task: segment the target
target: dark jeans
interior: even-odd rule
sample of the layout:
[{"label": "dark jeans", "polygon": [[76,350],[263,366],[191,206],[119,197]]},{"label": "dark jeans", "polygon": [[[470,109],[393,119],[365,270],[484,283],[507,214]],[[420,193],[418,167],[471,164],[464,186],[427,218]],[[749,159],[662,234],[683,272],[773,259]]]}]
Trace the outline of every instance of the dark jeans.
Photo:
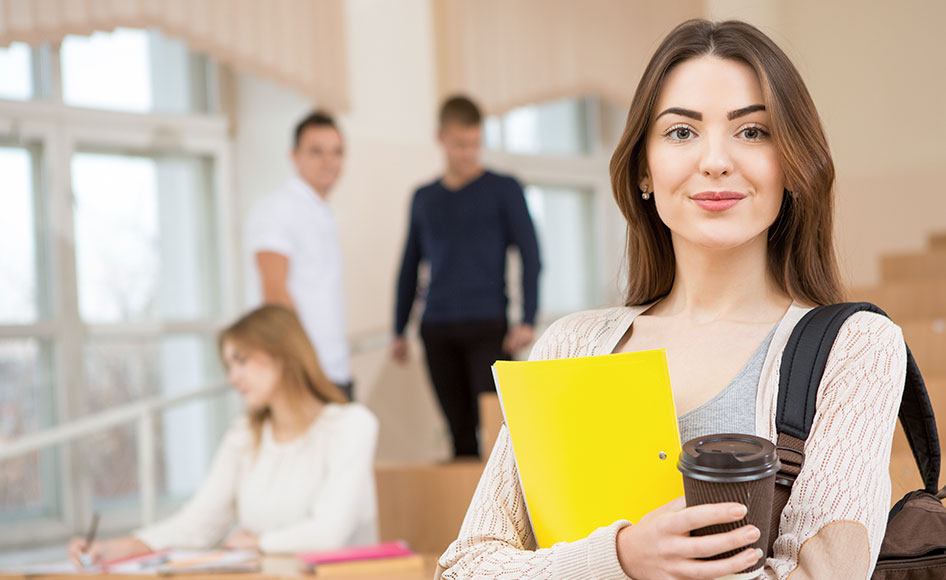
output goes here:
[{"label": "dark jeans", "polygon": [[479,456],[477,429],[479,422],[478,395],[485,392],[495,392],[491,366],[497,360],[509,360],[509,355],[502,350],[502,342],[507,330],[507,322],[502,320],[455,323],[421,323],[420,333],[426,350],[429,373],[441,407],[450,429],[456,457]]}]

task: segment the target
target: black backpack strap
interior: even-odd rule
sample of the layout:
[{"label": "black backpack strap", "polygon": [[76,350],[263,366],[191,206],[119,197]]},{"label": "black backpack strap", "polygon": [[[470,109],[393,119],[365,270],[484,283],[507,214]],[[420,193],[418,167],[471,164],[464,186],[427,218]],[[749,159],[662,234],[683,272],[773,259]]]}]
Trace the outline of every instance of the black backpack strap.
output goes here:
[{"label": "black backpack strap", "polygon": [[[804,461],[804,442],[808,437],[813,421],[818,390],[828,357],[841,327],[848,318],[856,312],[867,311],[886,316],[884,312],[873,304],[861,302],[839,304],[817,307],[805,314],[795,327],[784,350],[781,362],[776,415],[777,449],[783,466],[776,478],[775,504],[773,508],[773,528],[776,532],[770,535],[770,544],[777,535],[778,517],[788,498],[793,483]],[[911,352],[907,346],[907,364],[905,385],[899,413],[900,419],[927,491],[937,494],[940,471],[940,445],[931,403],[921,375]]]}]

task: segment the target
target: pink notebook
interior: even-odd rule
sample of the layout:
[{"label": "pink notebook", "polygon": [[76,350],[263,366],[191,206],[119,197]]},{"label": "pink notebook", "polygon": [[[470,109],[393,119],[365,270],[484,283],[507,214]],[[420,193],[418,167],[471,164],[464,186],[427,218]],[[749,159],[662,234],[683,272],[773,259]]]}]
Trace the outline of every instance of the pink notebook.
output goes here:
[{"label": "pink notebook", "polygon": [[344,548],[336,550],[307,552],[298,554],[298,558],[303,562],[310,565],[377,559],[401,557],[414,554],[403,541],[395,541],[375,545]]}]

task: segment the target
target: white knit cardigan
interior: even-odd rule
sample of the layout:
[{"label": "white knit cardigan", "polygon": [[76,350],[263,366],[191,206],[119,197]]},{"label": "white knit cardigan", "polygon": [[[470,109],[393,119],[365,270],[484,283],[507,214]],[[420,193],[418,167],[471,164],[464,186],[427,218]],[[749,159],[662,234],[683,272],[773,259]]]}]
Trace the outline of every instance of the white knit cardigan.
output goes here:
[{"label": "white knit cardigan", "polygon": [[[806,460],[783,513],[773,555],[766,561],[762,578],[799,580],[832,578],[867,579],[872,573],[883,537],[890,500],[889,455],[905,378],[906,352],[900,328],[884,317],[863,311],[852,316],[842,327],[827,362],[816,403],[817,409],[805,450]],[[503,425],[457,538],[439,559],[436,579],[627,579],[617,560],[616,533],[630,522],[620,520],[577,541],[538,549],[525,505],[508,431]],[[554,323],[542,336],[532,351],[532,360],[610,354],[646,305],[585,312],[571,315]],[[781,354],[794,327],[808,309],[794,303],[778,326],[769,347],[760,378],[756,407],[756,434],[774,441],[776,404]]]}]

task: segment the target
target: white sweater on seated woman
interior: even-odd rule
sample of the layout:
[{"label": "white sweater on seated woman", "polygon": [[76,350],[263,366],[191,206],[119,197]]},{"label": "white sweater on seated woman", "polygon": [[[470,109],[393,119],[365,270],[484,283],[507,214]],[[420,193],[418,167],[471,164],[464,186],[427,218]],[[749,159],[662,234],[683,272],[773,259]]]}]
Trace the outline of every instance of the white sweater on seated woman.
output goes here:
[{"label": "white sweater on seated woman", "polygon": [[377,512],[373,467],[379,423],[371,412],[358,403],[326,404],[320,415],[301,436],[282,444],[274,440],[269,421],[264,424],[258,449],[254,449],[253,435],[246,417],[237,419],[226,434],[205,481],[197,493],[179,512],[165,520],[135,532],[136,537],[155,550],[171,547],[206,548],[216,545],[234,528],[241,528],[258,535],[261,551],[269,553],[291,553],[377,543]]}]

